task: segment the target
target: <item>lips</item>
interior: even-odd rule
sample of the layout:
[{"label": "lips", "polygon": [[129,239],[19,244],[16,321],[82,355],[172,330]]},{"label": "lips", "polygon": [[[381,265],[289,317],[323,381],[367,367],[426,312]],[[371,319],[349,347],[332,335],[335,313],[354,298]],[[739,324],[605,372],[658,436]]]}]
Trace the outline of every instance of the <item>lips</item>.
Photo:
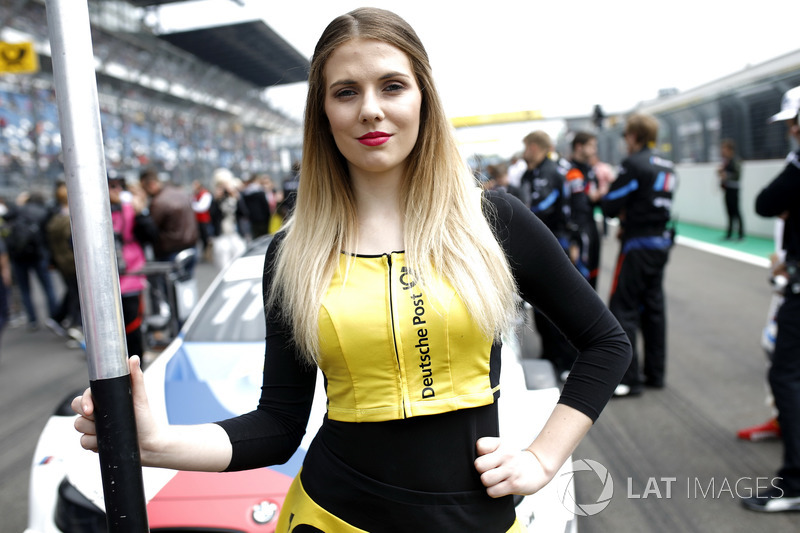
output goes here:
[{"label": "lips", "polygon": [[386,133],[378,131],[370,132],[358,138],[359,142],[367,146],[377,146],[385,143],[391,138],[391,134]]}]

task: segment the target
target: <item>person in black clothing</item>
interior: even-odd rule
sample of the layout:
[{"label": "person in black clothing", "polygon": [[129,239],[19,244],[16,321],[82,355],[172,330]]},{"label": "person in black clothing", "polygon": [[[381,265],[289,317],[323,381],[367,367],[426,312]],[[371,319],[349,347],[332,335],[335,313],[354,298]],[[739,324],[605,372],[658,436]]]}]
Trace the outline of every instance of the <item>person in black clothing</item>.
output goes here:
[{"label": "person in black clothing", "polygon": [[[182,427],[155,422],[150,414],[140,371],[130,365],[142,464],[182,469],[239,470],[285,462],[298,449],[307,425],[319,369],[324,375],[327,413],[282,504],[276,530],[347,532],[368,531],[413,531],[505,533],[524,531],[515,515],[513,494],[532,494],[551,480],[598,416],[628,364],[631,349],[624,332],[598,296],[574,268],[549,230],[518,200],[504,192],[482,192],[462,158],[434,84],[429,60],[414,30],[396,14],[373,8],[361,8],[336,18],[325,30],[312,56],[304,126],[302,178],[291,223],[276,235],[266,253],[263,279],[266,340],[262,395],[255,411],[217,423]],[[515,322],[519,296],[543,308],[581,351],[572,373],[542,432],[523,450],[502,443],[499,433],[498,391],[502,334]],[[91,394],[73,400],[83,447],[97,448]]]},{"label": "person in black clothing", "polygon": [[720,187],[724,190],[726,211],[728,219],[727,232],[724,240],[729,240],[733,238],[735,226],[738,230],[738,240],[744,239],[744,228],[741,213],[739,207],[739,198],[741,183],[741,163],[736,153],[736,147],[735,142],[731,139],[723,139],[720,144],[720,149],[722,162],[717,171],[720,181]]},{"label": "person in black clothing", "polygon": [[[526,199],[531,210],[550,230],[557,239],[563,250],[567,253],[570,245],[569,218],[570,197],[563,170],[551,156],[552,140],[546,132],[538,130],[527,134],[523,140],[524,147],[523,158],[528,163],[528,169],[521,178],[522,197]],[[541,340],[541,357],[552,362],[558,375],[564,380],[567,376],[577,356],[577,352],[555,325],[539,309],[534,308],[534,323]]]},{"label": "person in black clothing", "polygon": [[45,204],[44,195],[36,191],[23,195],[6,216],[10,229],[6,242],[11,262],[13,277],[20,290],[20,294],[28,319],[28,329],[35,330],[39,327],[38,314],[32,296],[30,281],[30,275],[32,271],[39,281],[45,294],[48,314],[44,321],[46,326],[59,335],[63,335],[65,330],[52,318],[58,314],[58,303],[50,271],[50,254],[45,237],[46,233],[45,229],[51,213]]},{"label": "person in black clothing", "polygon": [[[778,472],[777,482],[765,490],[758,491],[754,496],[742,499],[742,505],[751,510],[766,512],[800,511],[800,149],[788,155],[786,166],[781,173],[758,194],[755,203],[756,214],[765,217],[779,217],[784,218],[783,245],[788,283],[784,293],[784,300],[776,315],[777,331],[768,377],[776,408],[784,449],[782,465]],[[791,136],[800,142],[800,85],[784,93],[781,111],[771,117],[770,122],[786,121]]]},{"label": "person in black clothing", "polygon": [[258,174],[253,173],[247,181],[241,193],[241,200],[244,205],[250,225],[250,237],[254,239],[269,233],[269,225],[271,214],[267,194],[262,185]]},{"label": "person in black clothing", "polygon": [[523,140],[524,146],[523,158],[528,163],[528,169],[521,178],[521,187],[523,196],[531,210],[540,218],[556,237],[566,250],[568,246],[568,237],[567,226],[569,215],[569,191],[566,186],[564,172],[550,156],[552,144],[550,137],[546,132],[539,130],[527,134]]},{"label": "person in black clothing", "polygon": [[600,240],[597,224],[594,219],[594,203],[600,198],[597,194],[598,186],[594,170],[590,163],[597,152],[597,140],[595,135],[582,131],[576,133],[572,142],[571,168],[567,171],[566,180],[570,193],[570,219],[571,241],[570,253],[572,261],[592,286],[596,289],[600,257]]},{"label": "person in black clothing", "polygon": [[666,307],[663,289],[663,275],[674,238],[669,227],[673,192],[678,182],[672,162],[656,154],[653,149],[658,135],[658,122],[652,115],[634,114],[627,119],[624,136],[629,155],[622,163],[618,176],[601,202],[605,216],[620,218],[620,248],[609,306],[628,335],[633,351],[632,363],[614,395],[621,396],[641,393],[642,389],[636,342],[638,328],[642,331],[644,350],[644,385],[657,388],[663,387],[665,382],[666,348]]}]

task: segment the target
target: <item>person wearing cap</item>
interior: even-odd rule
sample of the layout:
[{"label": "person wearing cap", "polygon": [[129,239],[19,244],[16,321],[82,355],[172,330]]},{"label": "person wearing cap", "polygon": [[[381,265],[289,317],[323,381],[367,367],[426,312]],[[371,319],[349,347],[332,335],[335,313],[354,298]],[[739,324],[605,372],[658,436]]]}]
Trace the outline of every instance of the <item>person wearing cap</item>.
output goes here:
[{"label": "person wearing cap", "polygon": [[[800,511],[800,148],[789,154],[786,165],[782,172],[756,196],[755,209],[757,214],[764,217],[779,217],[784,219],[783,246],[788,283],[784,292],[784,300],[777,313],[777,333],[768,378],[778,414],[778,421],[784,449],[783,462],[773,483],[763,490],[759,490],[751,497],[742,499],[742,503],[746,509],[765,512]],[[786,92],[783,97],[780,111],[769,119],[770,122],[785,122],[791,137],[800,142],[800,85]]]}]

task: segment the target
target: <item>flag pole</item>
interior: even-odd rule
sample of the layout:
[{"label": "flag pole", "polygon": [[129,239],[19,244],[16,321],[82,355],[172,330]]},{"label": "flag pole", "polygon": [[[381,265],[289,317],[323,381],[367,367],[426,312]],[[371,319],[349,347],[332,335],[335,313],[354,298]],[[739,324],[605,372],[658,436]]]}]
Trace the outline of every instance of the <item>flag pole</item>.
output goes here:
[{"label": "flag pole", "polygon": [[142,533],[149,531],[131,388],[108,189],[87,2],[74,0],[46,0],[47,20],[62,141],[62,151],[67,188],[91,390],[95,403],[95,416],[107,524],[109,532]]}]

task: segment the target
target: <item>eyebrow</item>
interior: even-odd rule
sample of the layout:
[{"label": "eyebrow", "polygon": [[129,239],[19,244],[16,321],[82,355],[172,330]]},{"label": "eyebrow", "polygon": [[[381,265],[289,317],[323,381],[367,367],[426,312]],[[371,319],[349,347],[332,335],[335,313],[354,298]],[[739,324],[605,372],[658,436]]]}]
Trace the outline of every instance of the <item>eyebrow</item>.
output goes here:
[{"label": "eyebrow", "polygon": [[[400,72],[390,72],[381,76],[379,79],[381,81],[393,78],[400,77],[408,79],[412,79],[410,75]],[[343,79],[345,80],[340,80],[330,83],[329,90],[338,86],[354,85],[359,83],[355,80],[349,79]]]}]

